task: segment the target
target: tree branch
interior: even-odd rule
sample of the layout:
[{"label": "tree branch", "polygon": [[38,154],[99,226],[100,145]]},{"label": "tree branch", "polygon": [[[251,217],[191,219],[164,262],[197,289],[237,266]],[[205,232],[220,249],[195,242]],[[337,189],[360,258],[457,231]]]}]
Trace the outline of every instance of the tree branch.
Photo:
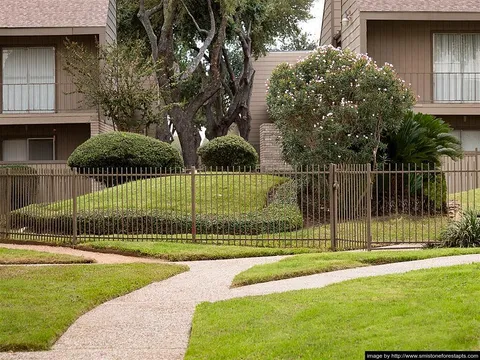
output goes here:
[{"label": "tree branch", "polygon": [[208,32],[205,40],[197,55],[187,68],[185,72],[180,76],[180,80],[182,81],[188,78],[193,73],[200,63],[206,51],[211,44],[215,35],[216,28],[215,25],[215,18],[211,3],[211,0],[207,0],[210,19],[210,29]]},{"label": "tree branch", "polygon": [[188,9],[188,8],[183,0],[182,1],[182,3],[185,9],[192,20],[195,26],[199,32],[200,33],[202,33],[208,36],[208,31],[204,29],[201,29],[198,24],[194,17]]},{"label": "tree branch", "polygon": [[151,47],[153,60],[157,62],[159,54],[157,41],[157,37],[155,34],[153,27],[151,23],[150,18],[153,14],[159,11],[163,8],[163,0],[159,4],[153,8],[148,10],[145,9],[145,0],[140,0],[139,5],[139,11],[137,16],[144,27],[146,31]]},{"label": "tree branch", "polygon": [[229,75],[229,77],[233,87],[233,91],[236,92],[237,90],[236,77],[233,70],[231,65],[229,56],[227,51],[223,46],[222,49],[222,53],[225,66]]}]

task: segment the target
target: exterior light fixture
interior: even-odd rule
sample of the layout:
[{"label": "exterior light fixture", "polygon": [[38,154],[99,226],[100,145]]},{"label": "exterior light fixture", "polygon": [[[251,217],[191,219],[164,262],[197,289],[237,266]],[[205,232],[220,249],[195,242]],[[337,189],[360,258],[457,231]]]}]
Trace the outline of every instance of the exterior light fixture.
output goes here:
[{"label": "exterior light fixture", "polygon": [[351,20],[352,16],[350,11],[347,12],[346,11],[341,21],[343,27],[347,27],[349,24]]}]

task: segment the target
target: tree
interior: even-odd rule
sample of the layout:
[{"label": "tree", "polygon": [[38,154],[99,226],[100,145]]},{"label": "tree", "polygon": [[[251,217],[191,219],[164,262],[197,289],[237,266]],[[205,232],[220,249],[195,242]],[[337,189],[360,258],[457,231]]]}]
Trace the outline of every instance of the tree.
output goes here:
[{"label": "tree", "polygon": [[[169,117],[180,140],[184,159],[187,166],[197,164],[196,150],[200,144],[199,128],[202,124],[199,118],[206,119],[207,131],[210,138],[226,134],[232,122],[237,123],[240,133],[244,138],[248,138],[250,122],[249,104],[254,73],[252,62],[254,57],[262,53],[275,37],[297,28],[298,19],[306,19],[312,0],[228,0],[215,2],[207,0],[199,6],[198,2],[191,0],[157,0],[155,5],[147,6],[144,0],[139,0],[139,9],[138,16],[145,29],[154,61],[160,60],[162,66],[157,73],[157,80],[161,90],[161,97],[168,110]],[[239,73],[234,70],[231,55],[237,48],[241,49],[242,62]],[[168,125],[164,123],[164,129],[168,130]]]},{"label": "tree", "polygon": [[112,120],[115,128],[121,131],[139,132],[151,123],[156,122],[159,114],[158,101],[158,88],[152,80],[159,65],[141,54],[145,47],[138,41],[132,43],[114,44],[100,47],[97,52],[93,52],[82,44],[67,41],[65,51],[62,55],[65,70],[71,75],[77,92],[84,95],[85,106],[93,106],[101,109],[104,116]]},{"label": "tree", "polygon": [[[293,42],[301,32],[298,26],[299,22],[310,18],[309,9],[312,4],[312,0],[248,0],[238,4],[227,28],[227,34],[225,43],[222,49],[221,65],[222,79],[222,88],[207,103],[203,109],[206,120],[206,136],[210,139],[226,135],[232,124],[236,124],[240,135],[248,141],[251,120],[250,103],[255,72],[252,64],[256,58],[265,54],[273,45],[278,43],[280,39]],[[183,30],[182,38],[186,41],[193,38],[195,29],[191,26],[186,26]],[[191,6],[196,10],[192,15],[196,18],[205,21],[200,7]],[[210,58],[206,57],[207,64]]]},{"label": "tree", "polygon": [[398,130],[405,114],[415,102],[411,91],[397,75],[390,64],[380,67],[367,56],[355,53],[349,50],[339,50],[329,45],[319,49],[295,65],[282,64],[274,70],[270,82],[267,99],[268,111],[281,131],[284,157],[291,165],[322,165],[330,163],[370,163],[376,164],[379,151],[386,148],[385,136]]},{"label": "tree", "polygon": [[296,51],[315,50],[318,46],[316,41],[312,40],[309,34],[301,31],[299,31],[286,38],[281,39],[281,41],[276,44],[269,49],[269,51]]}]

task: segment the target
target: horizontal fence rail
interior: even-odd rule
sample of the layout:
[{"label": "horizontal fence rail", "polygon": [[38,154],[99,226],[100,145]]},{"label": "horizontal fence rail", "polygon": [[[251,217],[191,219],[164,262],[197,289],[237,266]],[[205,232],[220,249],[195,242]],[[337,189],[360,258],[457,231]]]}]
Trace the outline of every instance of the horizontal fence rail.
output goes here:
[{"label": "horizontal fence rail", "polygon": [[480,210],[480,178],[475,156],[468,161],[449,163],[441,168],[422,166],[388,164],[372,169],[370,165],[336,165],[278,169],[270,171],[244,168],[226,169],[158,169],[150,168],[70,169],[64,164],[0,164],[0,239],[32,241],[51,241],[72,244],[100,240],[147,241],[162,241],[273,247],[313,247],[327,249],[365,249],[396,244],[425,243],[436,243],[440,241],[440,234],[451,221],[459,218],[466,209]]}]

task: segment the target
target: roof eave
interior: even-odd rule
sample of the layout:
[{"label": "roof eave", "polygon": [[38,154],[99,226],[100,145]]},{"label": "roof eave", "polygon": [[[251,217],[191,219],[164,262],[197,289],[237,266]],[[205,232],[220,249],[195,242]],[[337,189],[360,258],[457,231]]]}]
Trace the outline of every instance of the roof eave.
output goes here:
[{"label": "roof eave", "polygon": [[438,12],[416,11],[373,11],[360,9],[360,15],[362,19],[367,20],[403,20],[426,21],[480,21],[480,12]]},{"label": "roof eave", "polygon": [[69,27],[11,27],[5,28],[0,27],[0,36],[56,36],[89,35],[100,35],[105,33],[106,24],[103,26]]}]

